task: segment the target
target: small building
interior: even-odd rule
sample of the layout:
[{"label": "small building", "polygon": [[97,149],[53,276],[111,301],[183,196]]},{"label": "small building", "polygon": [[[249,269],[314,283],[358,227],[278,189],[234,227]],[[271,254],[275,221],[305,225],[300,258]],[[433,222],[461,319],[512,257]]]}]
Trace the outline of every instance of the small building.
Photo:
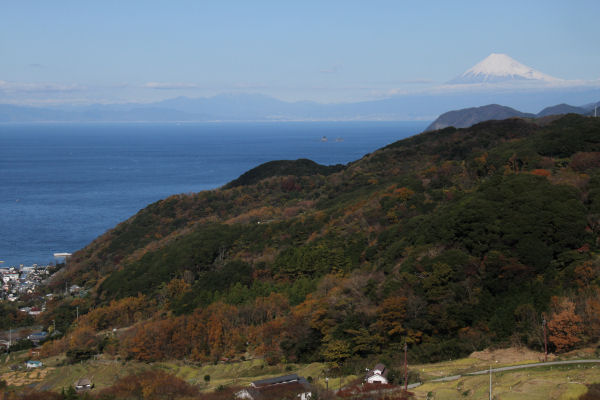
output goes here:
[{"label": "small building", "polygon": [[297,382],[305,378],[300,377],[296,374],[287,375],[255,381],[250,384],[252,387],[259,388],[274,385],[284,384],[286,383]]},{"label": "small building", "polygon": [[93,384],[89,378],[80,378],[75,384],[75,390],[78,392],[83,392],[91,390],[93,388]]},{"label": "small building", "polygon": [[17,282],[19,279],[19,273],[17,272],[10,272],[4,275],[4,281],[6,282],[10,281]]},{"label": "small building", "polygon": [[40,332],[36,332],[31,334],[27,336],[27,338],[36,344],[41,341],[44,341],[47,337],[48,333],[44,331]]},{"label": "small building", "polygon": [[72,294],[76,294],[80,292],[82,288],[78,285],[74,284],[73,285],[69,287],[69,292]]},{"label": "small building", "polygon": [[295,374],[265,379],[252,382],[249,387],[236,393],[236,398],[240,399],[257,400],[280,399],[284,393],[287,397],[294,396],[301,400],[309,400],[312,396],[310,385],[306,379]]},{"label": "small building", "polygon": [[42,362],[41,361],[29,360],[26,363],[26,368],[30,369],[34,368],[38,368],[43,366]]},{"label": "small building", "polygon": [[371,383],[388,384],[389,382],[387,378],[388,371],[384,364],[378,363],[372,370],[368,372],[365,379],[367,383]]}]

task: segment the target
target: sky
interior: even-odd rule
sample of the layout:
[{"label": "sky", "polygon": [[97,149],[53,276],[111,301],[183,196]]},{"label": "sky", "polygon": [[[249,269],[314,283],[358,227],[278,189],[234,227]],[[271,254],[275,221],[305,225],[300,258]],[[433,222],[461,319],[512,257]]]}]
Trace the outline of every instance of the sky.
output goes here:
[{"label": "sky", "polygon": [[288,101],[351,102],[383,98],[398,92],[423,90],[440,85],[457,76],[493,52],[507,54],[524,64],[557,78],[579,80],[600,80],[600,0],[409,1],[304,0],[300,1],[204,1],[100,0],[94,1],[0,0],[0,103],[41,105],[140,102],[151,102],[179,96],[204,97],[225,93],[260,93]]}]

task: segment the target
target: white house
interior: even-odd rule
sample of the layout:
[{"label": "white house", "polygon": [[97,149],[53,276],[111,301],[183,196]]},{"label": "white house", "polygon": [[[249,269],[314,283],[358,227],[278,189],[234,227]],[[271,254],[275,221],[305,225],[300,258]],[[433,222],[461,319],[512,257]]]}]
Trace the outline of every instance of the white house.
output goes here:
[{"label": "white house", "polygon": [[367,383],[372,383],[387,384],[389,383],[387,377],[388,371],[384,364],[378,363],[372,370],[368,372],[365,379]]}]

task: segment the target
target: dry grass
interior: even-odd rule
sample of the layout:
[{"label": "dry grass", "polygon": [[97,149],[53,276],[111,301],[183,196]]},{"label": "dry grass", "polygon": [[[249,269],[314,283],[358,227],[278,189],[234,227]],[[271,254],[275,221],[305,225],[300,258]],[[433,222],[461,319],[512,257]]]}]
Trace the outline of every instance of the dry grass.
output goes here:
[{"label": "dry grass", "polygon": [[[492,390],[495,400],[512,400],[520,399],[543,400],[556,399],[563,400],[576,399],[587,391],[586,384],[600,383],[600,366],[596,365],[550,367],[543,367],[531,369],[502,372],[493,374],[492,379]],[[489,375],[463,377],[452,382],[434,383],[428,383],[413,389],[417,399],[433,399],[437,400],[452,399],[479,399],[483,400],[489,398]]]},{"label": "dry grass", "polygon": [[[311,377],[314,383],[326,387],[324,372],[326,365],[322,363],[279,365],[270,366],[260,359],[255,359],[236,363],[226,364],[206,365],[199,367],[185,364],[181,362],[168,362],[157,364],[162,368],[192,384],[198,385],[205,391],[215,390],[218,386],[245,386],[256,380],[289,374],[297,374],[306,378]],[[340,377],[330,377],[329,382],[330,388],[337,388],[343,386],[356,379],[354,375]],[[205,375],[210,375],[210,380],[207,385],[204,380]]]},{"label": "dry grass", "polygon": [[[469,357],[469,359],[474,359],[484,361],[488,363],[500,363],[504,365],[514,365],[519,364],[540,362],[544,361],[544,354],[541,352],[535,352],[523,347],[519,348],[511,347],[511,348],[491,350],[487,349],[483,351],[472,353]],[[548,360],[550,361],[556,358],[553,354],[548,354]]]},{"label": "dry grass", "polygon": [[8,385],[19,386],[23,386],[41,382],[48,378],[48,375],[55,369],[51,368],[39,368],[37,369],[9,372],[0,375],[0,379],[6,381]]},{"label": "dry grass", "polygon": [[[491,350],[486,350],[472,353],[468,358],[453,360],[432,364],[421,364],[413,366],[414,370],[418,370],[424,380],[433,379],[446,376],[459,375],[471,372],[488,369],[490,365],[494,368],[502,366],[509,366],[541,362],[545,359],[543,352],[535,352],[525,348],[519,348],[511,347],[511,348]],[[551,354],[548,357],[549,362],[557,358]]]}]

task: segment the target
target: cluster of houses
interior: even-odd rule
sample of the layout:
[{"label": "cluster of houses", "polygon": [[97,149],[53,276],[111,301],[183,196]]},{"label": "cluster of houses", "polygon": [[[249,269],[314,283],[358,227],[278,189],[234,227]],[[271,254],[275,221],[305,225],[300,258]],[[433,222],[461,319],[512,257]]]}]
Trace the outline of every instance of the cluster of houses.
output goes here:
[{"label": "cluster of houses", "polygon": [[[34,294],[37,288],[41,285],[43,281],[51,276],[55,271],[52,265],[40,265],[34,264],[31,266],[20,265],[18,268],[13,266],[9,267],[0,266],[0,301],[9,301],[14,302],[20,299],[21,296],[28,294]],[[86,295],[87,291],[75,284],[65,288],[64,295],[78,296],[82,297]],[[44,311],[42,306],[38,307],[24,307],[19,310],[28,313],[31,315],[38,315]],[[47,294],[45,300],[51,300],[57,294]]]},{"label": "cluster of houses", "polygon": [[32,294],[41,283],[45,279],[50,275],[49,266],[40,266],[35,264],[31,266],[9,267],[0,267],[0,300],[16,301],[21,296],[25,294]]},{"label": "cluster of houses", "polygon": [[[295,397],[301,400],[308,400],[313,397],[311,386],[305,378],[295,374],[291,374],[252,382],[248,387],[241,390],[235,394],[237,399],[252,400],[258,400],[279,399],[284,393],[288,397]],[[388,370],[383,364],[379,363],[372,370],[368,370],[364,379],[364,383],[385,385],[389,384],[388,377]]]},{"label": "cluster of houses", "polygon": [[[28,329],[20,329],[12,330],[9,331],[4,331],[0,333],[0,349],[5,350],[9,349],[20,341],[26,338],[30,341],[36,346],[50,337],[60,334],[60,332],[56,330],[50,335],[45,331],[38,331],[27,334]],[[28,368],[32,368],[29,365]]]}]

